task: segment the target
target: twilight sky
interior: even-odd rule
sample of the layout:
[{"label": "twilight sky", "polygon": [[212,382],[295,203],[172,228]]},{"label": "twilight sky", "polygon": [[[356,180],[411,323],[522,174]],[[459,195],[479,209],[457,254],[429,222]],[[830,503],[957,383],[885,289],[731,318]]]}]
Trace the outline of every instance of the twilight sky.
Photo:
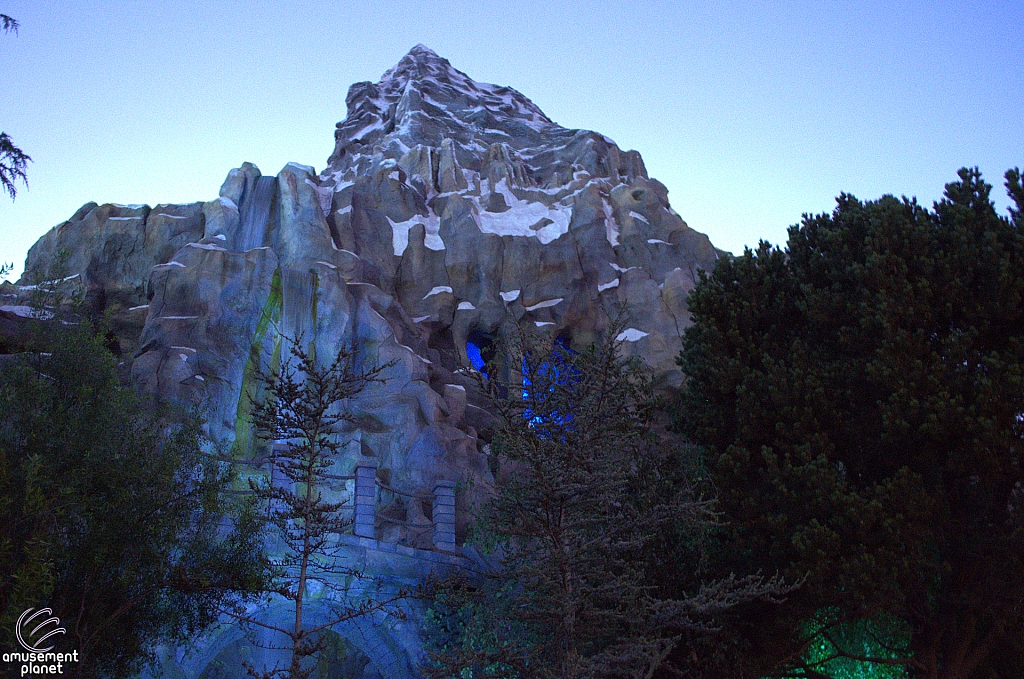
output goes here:
[{"label": "twilight sky", "polygon": [[0,10],[21,22],[20,34],[0,34],[0,129],[35,160],[28,167],[29,185],[14,202],[0,194],[0,261],[14,262],[17,278],[31,243],[86,202],[156,203],[212,200],[229,170],[249,160],[271,175],[293,160],[322,170],[333,147],[333,125],[345,117],[345,94],[354,81],[376,80],[414,45],[422,42],[476,80],[519,89],[562,126],[595,130],[642,154],[650,174],[668,186],[671,204],[692,228],[708,234],[715,246],[738,253],[762,239],[781,244],[802,214],[831,211],[841,190],[869,200],[886,193],[913,196],[930,206],[961,166],[979,166],[993,189],[994,203],[1005,213],[1002,172],[1024,162],[1024,2],[976,2],[613,2],[395,0],[388,2],[270,1],[7,0]]}]

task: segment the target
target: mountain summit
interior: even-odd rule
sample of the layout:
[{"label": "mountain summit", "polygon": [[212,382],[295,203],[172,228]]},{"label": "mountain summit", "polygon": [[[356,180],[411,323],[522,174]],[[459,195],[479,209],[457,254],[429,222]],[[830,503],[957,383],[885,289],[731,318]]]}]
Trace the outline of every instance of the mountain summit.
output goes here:
[{"label": "mountain summit", "polygon": [[417,45],[376,83],[362,82],[352,85],[346,99],[348,114],[335,133],[336,146],[329,162],[337,169],[351,167],[340,162],[347,156],[358,155],[361,149],[378,144],[382,139],[397,140],[408,148],[420,144],[437,147],[445,137],[469,144],[474,137],[515,139],[521,142],[536,141],[539,132],[552,126],[551,121],[527,98],[513,89],[475,82],[425,46]]},{"label": "mountain summit", "polygon": [[577,168],[595,177],[632,179],[647,176],[641,157],[634,151],[622,153],[609,138],[593,132],[567,129],[552,122],[532,101],[514,89],[474,81],[424,45],[417,45],[376,83],[360,82],[351,86],[346,100],[348,113],[335,132],[335,147],[325,174],[341,182],[366,169],[366,159],[378,153],[396,160],[416,146],[440,148],[446,139],[452,141],[452,152],[462,168],[479,172],[490,149],[521,166],[514,177],[524,187],[556,189],[569,182]]},{"label": "mountain summit", "polygon": [[[111,317],[123,355],[139,388],[177,402],[201,406],[208,434],[257,474],[266,449],[255,440],[246,393],[258,366],[287,360],[287,339],[301,337],[320,356],[333,356],[338,347],[355,341],[366,365],[390,363],[384,383],[372,386],[349,405],[358,423],[336,464],[339,475],[351,474],[354,464],[375,464],[381,485],[374,539],[358,548],[394,559],[435,553],[434,523],[423,501],[439,483],[459,482],[455,508],[455,544],[444,542],[444,552],[461,552],[474,496],[494,484],[486,450],[491,417],[469,373],[517,326],[584,348],[624,321],[622,351],[647,360],[662,386],[678,385],[682,378],[674,362],[690,317],[685,300],[701,269],[712,269],[718,256],[707,237],[690,229],[669,205],[665,186],[648,176],[642,158],[597,132],[559,127],[525,96],[510,88],[476,82],[426,47],[417,45],[375,83],[354,83],[347,94],[347,117],[336,126],[334,149],[323,172],[291,162],[276,175],[264,175],[250,162],[230,171],[215,200],[185,205],[130,206],[88,203],[32,246],[20,286],[4,285],[3,323],[16,322],[34,285],[56,277],[84,293],[87,309]],[[187,677],[199,676],[218,651],[216,644],[180,670]],[[514,380],[519,369],[498,355],[496,368]],[[409,658],[393,676],[417,676]],[[238,638],[225,632],[224,649]]]}]

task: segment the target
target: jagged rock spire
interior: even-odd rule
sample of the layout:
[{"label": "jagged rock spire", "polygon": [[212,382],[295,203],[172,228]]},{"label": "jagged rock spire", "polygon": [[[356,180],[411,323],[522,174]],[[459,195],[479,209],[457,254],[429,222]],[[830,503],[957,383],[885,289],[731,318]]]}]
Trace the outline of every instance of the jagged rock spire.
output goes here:
[{"label": "jagged rock spire", "polygon": [[348,116],[336,126],[334,151],[322,176],[329,185],[366,173],[376,156],[397,161],[419,145],[441,151],[446,139],[452,142],[452,152],[460,168],[486,174],[487,159],[496,155],[509,158],[509,171],[525,186],[555,188],[568,184],[579,170],[596,177],[635,179],[648,176],[638,153],[621,151],[608,137],[589,131],[567,129],[554,123],[528,97],[509,87],[477,82],[424,45],[416,45],[376,83],[362,82],[351,85],[347,98]]}]

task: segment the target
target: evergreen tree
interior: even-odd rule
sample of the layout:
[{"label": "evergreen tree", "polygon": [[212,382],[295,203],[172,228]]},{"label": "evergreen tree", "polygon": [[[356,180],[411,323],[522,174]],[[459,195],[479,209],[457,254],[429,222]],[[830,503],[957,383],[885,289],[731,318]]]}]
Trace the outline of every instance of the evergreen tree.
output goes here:
[{"label": "evergreen tree", "polygon": [[668,656],[690,635],[707,633],[714,616],[740,601],[781,593],[775,581],[728,578],[699,585],[673,599],[660,595],[649,568],[659,562],[650,552],[657,536],[671,528],[695,536],[715,521],[710,502],[688,487],[662,483],[672,472],[666,464],[674,442],[658,428],[650,374],[640,360],[623,358],[617,328],[602,344],[577,352],[560,343],[515,335],[499,351],[509,366],[522,366],[521,378],[505,384],[489,381],[490,400],[500,420],[490,446],[505,475],[479,519],[480,539],[496,546],[501,568],[484,584],[457,582],[439,589],[436,608],[431,677],[498,677],[578,679],[585,677],[649,677],[666,668]]},{"label": "evergreen tree", "polygon": [[3,356],[0,365],[0,620],[5,650],[21,650],[14,638],[15,622],[25,609],[50,607],[67,633],[50,638],[56,652],[78,651],[79,663],[65,664],[63,675],[75,677],[125,677],[137,673],[159,643],[184,642],[217,618],[218,608],[240,598],[239,592],[259,585],[258,542],[251,522],[244,517],[225,525],[226,502],[221,492],[231,479],[223,462],[203,451],[198,420],[144,402],[119,380],[116,362],[88,323],[61,325],[56,321],[42,324],[31,353]]},{"label": "evergreen tree", "polygon": [[[251,395],[253,422],[261,438],[275,444],[269,459],[271,478],[250,481],[250,486],[267,510],[266,526],[280,539],[281,551],[265,558],[272,579],[266,591],[290,601],[293,615],[289,626],[281,626],[236,610],[229,613],[244,623],[274,632],[287,639],[283,647],[291,653],[289,666],[267,670],[248,666],[249,675],[263,679],[308,679],[316,669],[315,660],[327,644],[323,632],[344,621],[378,611],[402,615],[394,605],[409,595],[407,591],[381,592],[378,583],[342,562],[336,537],[351,524],[345,515],[345,503],[330,499],[337,494],[335,464],[345,448],[341,428],[355,422],[347,403],[372,383],[384,381],[379,377],[392,363],[361,370],[355,348],[343,346],[329,364],[323,364],[297,340],[292,340],[288,357],[274,373],[262,369],[257,376],[263,391],[261,398]],[[313,599],[328,611],[322,618],[313,619],[306,610]]]},{"label": "evergreen tree", "polygon": [[1006,173],[1007,188],[1016,205],[1009,220],[997,214],[978,170],[962,170],[933,210],[890,196],[866,203],[843,193],[833,213],[807,217],[791,230],[784,252],[763,242],[757,250],[721,260],[713,273],[703,276],[688,300],[694,324],[686,333],[682,358],[686,430],[704,447],[730,528],[721,543],[720,566],[724,571],[764,568],[804,582],[781,608],[747,607],[733,621],[736,657],[749,659],[745,676],[829,677],[843,658],[876,672],[891,666],[928,679],[1009,676],[997,668],[1024,666],[1024,440],[1024,198],[1017,169]]},{"label": "evergreen tree", "polygon": [[[0,186],[14,199],[17,193],[15,182],[20,179],[27,189],[27,182],[26,167],[31,158],[14,145],[8,134],[0,132]],[[0,30],[6,32],[17,32],[19,26],[18,22],[9,16],[0,14]]]}]

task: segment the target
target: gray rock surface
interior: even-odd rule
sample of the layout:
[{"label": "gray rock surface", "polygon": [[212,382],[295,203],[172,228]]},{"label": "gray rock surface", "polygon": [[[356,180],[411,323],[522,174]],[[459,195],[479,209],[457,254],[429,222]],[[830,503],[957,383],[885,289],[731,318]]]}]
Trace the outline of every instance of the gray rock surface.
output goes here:
[{"label": "gray rock surface", "polygon": [[31,285],[54,277],[73,278],[96,313],[107,311],[117,318],[122,348],[134,352],[133,377],[145,391],[206,408],[209,436],[255,466],[263,452],[252,431],[247,400],[258,364],[287,358],[287,338],[300,338],[324,356],[355,340],[365,365],[394,361],[383,383],[365,391],[351,406],[359,420],[338,473],[349,474],[357,459],[374,458],[381,484],[398,492],[382,491],[375,537],[383,543],[431,550],[428,496],[439,480],[457,481],[456,537],[461,546],[469,520],[468,507],[494,482],[478,436],[489,420],[473,390],[467,342],[487,343],[518,324],[584,346],[602,336],[620,314],[625,314],[624,350],[647,359],[664,387],[682,379],[674,363],[689,316],[685,299],[700,269],[712,269],[718,255],[706,236],[690,229],[669,205],[666,187],[648,176],[640,155],[595,132],[562,128],[514,89],[475,82],[420,44],[376,83],[355,83],[348,92],[346,118],[336,126],[334,149],[323,172],[291,162],[272,178],[248,162],[229,173],[215,200],[187,205],[129,206],[89,204],[41,238],[29,252],[25,276],[3,304],[18,307]]},{"label": "gray rock surface", "polygon": [[666,386],[681,379],[674,363],[689,316],[685,299],[699,268],[711,269],[717,256],[707,237],[690,229],[669,206],[665,186],[647,176],[642,159],[595,132],[562,128],[514,89],[475,82],[420,44],[376,83],[355,83],[347,96],[348,116],[336,126],[334,151],[322,173],[292,162],[271,178],[249,163],[229,172],[216,200],[186,205],[130,206],[88,204],[39,240],[29,252],[22,288],[55,276],[75,279],[95,312],[112,311],[121,319],[122,345],[137,352],[132,373],[143,389],[179,401],[205,404],[210,435],[243,457],[255,455],[245,396],[257,362],[281,354],[282,337],[301,337],[327,354],[354,338],[364,344],[366,362],[396,360],[385,385],[367,392],[357,405],[364,422],[353,455],[373,455],[396,489],[426,493],[437,479],[472,481],[482,488],[491,482],[485,458],[478,450],[479,404],[453,394],[453,385],[469,387],[467,340],[498,338],[516,323],[584,345],[601,336],[618,314],[626,314],[625,350],[644,356]]}]

